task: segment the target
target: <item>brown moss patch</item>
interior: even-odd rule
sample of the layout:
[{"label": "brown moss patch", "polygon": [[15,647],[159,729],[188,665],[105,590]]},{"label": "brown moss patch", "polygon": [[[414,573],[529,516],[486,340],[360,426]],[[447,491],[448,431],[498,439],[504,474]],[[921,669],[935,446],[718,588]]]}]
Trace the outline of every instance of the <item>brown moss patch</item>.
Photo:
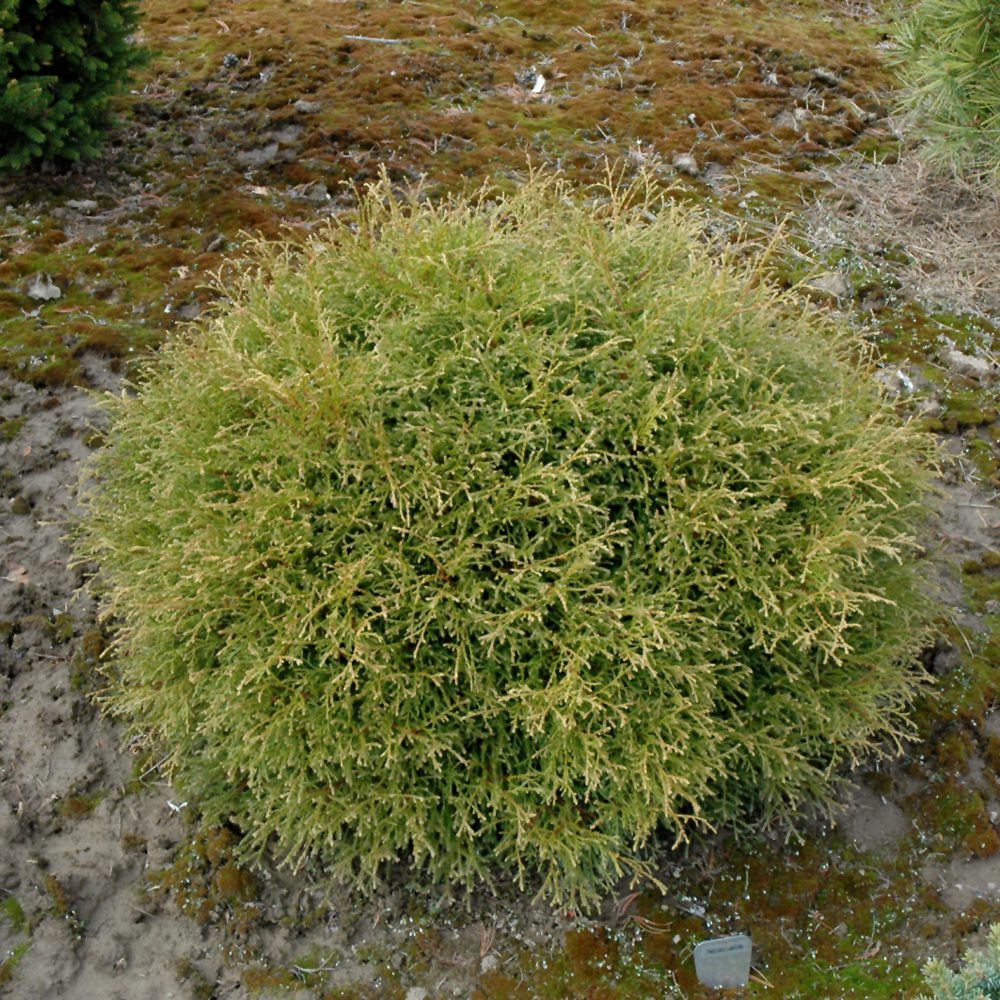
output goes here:
[{"label": "brown moss patch", "polygon": [[[403,185],[423,181],[430,196],[478,184],[488,176],[512,183],[530,163],[556,166],[581,183],[601,178],[608,158],[653,169],[669,181],[673,155],[692,151],[702,165],[769,161],[807,169],[814,158],[865,141],[884,112],[877,94],[889,81],[874,46],[877,34],[834,0],[803,0],[778,6],[761,0],[606,2],[575,0],[554,6],[527,2],[328,4],[292,0],[276,18],[274,0],[227,0],[213,5],[152,0],[144,6],[144,35],[155,56],[121,104],[123,120],[103,161],[61,178],[15,177],[4,189],[15,211],[0,239],[0,319],[7,324],[0,365],[39,385],[81,379],[79,356],[89,350],[121,356],[151,347],[177,323],[177,308],[192,298],[207,301],[201,286],[220,258],[204,251],[221,237],[229,255],[238,257],[241,230],[277,237],[290,225],[303,231],[350,200],[343,185],[373,180],[382,168]],[[59,274],[65,297],[37,308],[23,294],[23,280],[41,271]],[[65,200],[83,196],[99,202],[100,212],[85,217],[64,208]],[[786,115],[797,106],[809,112],[808,127],[789,128]],[[532,91],[539,72],[547,81],[539,94]]]},{"label": "brown moss patch", "polygon": [[147,890],[154,901],[170,897],[184,914],[203,924],[213,921],[222,922],[228,936],[237,943],[246,939],[260,919],[260,910],[256,902],[257,884],[253,874],[237,862],[235,855],[238,839],[233,832],[224,827],[200,832],[179,849],[171,866],[152,875]]}]

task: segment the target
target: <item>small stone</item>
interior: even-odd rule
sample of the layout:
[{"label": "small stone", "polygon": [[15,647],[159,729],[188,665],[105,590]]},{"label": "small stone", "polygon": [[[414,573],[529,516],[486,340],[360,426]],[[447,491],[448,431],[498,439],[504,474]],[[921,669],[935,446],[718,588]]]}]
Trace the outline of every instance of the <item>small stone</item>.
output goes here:
[{"label": "small stone", "polygon": [[330,196],[327,186],[319,181],[309,185],[303,190],[301,195],[302,199],[314,204],[322,204],[329,200]]},{"label": "small stone", "polygon": [[277,142],[271,142],[266,146],[261,148],[243,151],[236,154],[236,160],[240,165],[253,168],[264,166],[273,161],[277,155],[279,150],[279,146]]},{"label": "small stone", "polygon": [[674,168],[680,173],[693,177],[699,176],[700,170],[698,163],[694,156],[688,153],[677,154],[673,161]]},{"label": "small stone", "polygon": [[24,516],[31,513],[31,507],[28,501],[22,496],[18,496],[11,501],[11,512],[16,516]]},{"label": "small stone", "polygon": [[488,973],[497,967],[499,963],[498,957],[494,953],[489,953],[482,958],[481,963],[481,971],[484,973]]},{"label": "small stone", "polygon": [[186,321],[192,321],[196,319],[201,315],[202,309],[201,304],[195,299],[185,303],[178,308],[176,313],[179,318]]},{"label": "small stone", "polygon": [[727,177],[729,172],[726,167],[719,163],[712,161],[706,163],[701,175],[707,184],[714,185],[721,182]]},{"label": "small stone", "polygon": [[66,207],[77,212],[88,213],[96,211],[99,206],[96,201],[89,199],[72,199],[65,202]]},{"label": "small stone", "polygon": [[939,399],[935,396],[929,396],[918,401],[916,406],[917,414],[922,417],[933,419],[940,417],[944,409]]},{"label": "small stone", "polygon": [[272,138],[279,143],[280,146],[288,146],[294,144],[298,139],[303,130],[302,126],[290,124],[275,130],[272,134]]},{"label": "small stone", "polygon": [[209,241],[205,248],[205,253],[216,253],[225,250],[227,243],[226,237],[221,234],[218,234]]},{"label": "small stone", "polygon": [[829,69],[822,67],[818,67],[813,70],[812,77],[816,82],[832,87],[840,86],[841,81],[840,77]]},{"label": "small stone", "polygon": [[425,1000],[428,996],[427,990],[422,987],[410,987],[405,996],[405,1000]]},{"label": "small stone", "polygon": [[224,68],[229,69],[235,68],[239,63],[239,57],[233,53],[228,53],[223,57],[222,64]]},{"label": "small stone", "polygon": [[915,390],[915,384],[903,369],[884,368],[875,373],[875,378],[883,384],[890,393],[897,396],[902,395],[911,395]]},{"label": "small stone", "polygon": [[946,347],[940,354],[941,361],[949,367],[954,373],[981,381],[988,380],[998,375],[998,369],[996,365],[985,359],[970,355],[958,350],[954,345],[948,342]]},{"label": "small stone", "polygon": [[776,128],[783,128],[799,131],[799,126],[793,112],[786,110],[782,110],[773,121]]},{"label": "small stone", "polygon": [[845,277],[837,271],[830,271],[811,279],[807,284],[807,289],[813,293],[813,298],[826,299],[844,299],[852,293]]},{"label": "small stone", "polygon": [[59,299],[62,295],[61,290],[47,273],[38,273],[32,277],[27,286],[26,293],[29,298],[39,301],[49,301]]},{"label": "small stone", "polygon": [[1000,615],[1000,600],[994,599],[986,601],[985,610],[987,614],[996,615]]},{"label": "small stone", "polygon": [[314,101],[310,101],[303,99],[299,99],[294,104],[294,109],[303,114],[315,114],[320,112],[323,106],[320,102]]}]

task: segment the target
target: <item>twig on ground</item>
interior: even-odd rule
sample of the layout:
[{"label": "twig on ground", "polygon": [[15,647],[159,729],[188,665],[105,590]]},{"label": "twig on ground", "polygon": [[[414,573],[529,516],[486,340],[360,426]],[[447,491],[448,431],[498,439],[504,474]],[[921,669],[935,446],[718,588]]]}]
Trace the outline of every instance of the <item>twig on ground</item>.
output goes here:
[{"label": "twig on ground", "polygon": [[398,45],[404,46],[412,44],[411,40],[359,35],[349,35],[344,36],[345,39],[352,41],[359,41],[379,44]]}]

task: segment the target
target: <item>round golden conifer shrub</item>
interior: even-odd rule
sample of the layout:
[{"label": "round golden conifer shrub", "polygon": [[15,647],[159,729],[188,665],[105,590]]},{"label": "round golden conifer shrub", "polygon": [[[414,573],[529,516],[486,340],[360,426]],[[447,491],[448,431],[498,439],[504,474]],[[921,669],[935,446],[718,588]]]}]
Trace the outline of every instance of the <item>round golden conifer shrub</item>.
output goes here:
[{"label": "round golden conifer shrub", "polygon": [[544,177],[507,196],[492,192],[435,206],[399,200],[382,184],[363,196],[357,216],[296,247],[267,246],[217,314],[166,347],[144,370],[138,390],[110,400],[111,430],[90,471],[78,544],[119,632],[105,703],[168,750],[172,777],[208,819],[237,822],[250,850],[269,846],[292,862],[316,856],[336,872],[366,881],[399,858],[437,879],[467,883],[504,871],[560,900],[589,900],[638,864],[659,829],[677,838],[710,825],[787,815],[805,801],[826,801],[838,770],[906,727],[906,709],[921,681],[913,662],[929,620],[917,555],[931,447],[925,434],[899,419],[861,362],[857,340],[812,309],[709,257],[691,215],[633,187],[581,192]]}]

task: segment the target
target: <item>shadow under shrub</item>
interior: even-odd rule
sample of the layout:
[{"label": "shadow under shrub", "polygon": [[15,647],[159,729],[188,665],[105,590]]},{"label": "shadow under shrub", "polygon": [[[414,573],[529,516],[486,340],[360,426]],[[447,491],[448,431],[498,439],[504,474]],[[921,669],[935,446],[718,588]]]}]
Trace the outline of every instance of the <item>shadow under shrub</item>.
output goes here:
[{"label": "shadow under shrub", "polygon": [[381,186],[364,197],[356,227],[335,226],[300,250],[266,246],[222,313],[168,346],[144,373],[140,392],[109,401],[113,429],[91,472],[77,554],[98,564],[108,613],[121,627],[106,704],[170,748],[173,776],[211,820],[235,819],[256,849],[271,843],[292,863],[317,855],[339,872],[374,878],[387,861],[407,858],[435,878],[468,883],[501,870],[542,884],[553,899],[589,899],[633,865],[659,826],[679,838],[705,825],[785,815],[805,800],[827,800],[836,770],[900,732],[919,677],[910,667],[927,622],[910,535],[923,516],[927,438],[899,421],[854,357],[860,345],[823,318],[708,260],[689,217],[633,189],[579,202],[554,182],[534,181],[511,197],[433,208],[402,205]]}]

